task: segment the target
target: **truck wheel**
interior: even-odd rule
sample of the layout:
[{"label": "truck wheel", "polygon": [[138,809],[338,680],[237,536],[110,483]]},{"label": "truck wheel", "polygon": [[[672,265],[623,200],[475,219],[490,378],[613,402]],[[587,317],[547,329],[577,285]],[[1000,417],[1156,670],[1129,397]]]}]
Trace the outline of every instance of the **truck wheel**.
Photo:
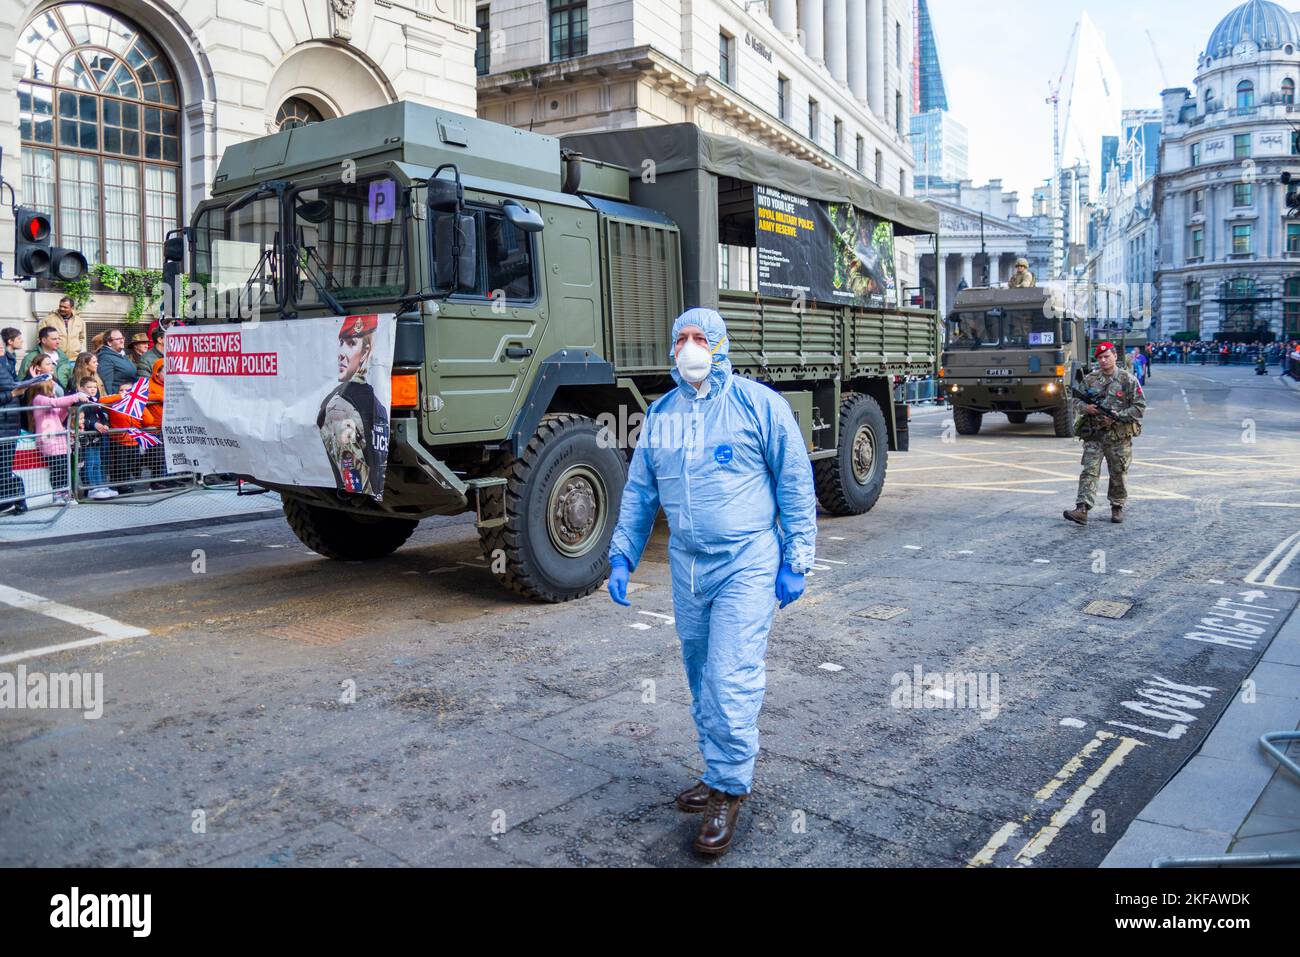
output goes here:
[{"label": "truck wheel", "polygon": [[869,396],[847,392],[842,399],[836,456],[814,461],[814,475],[817,498],[824,509],[831,514],[843,516],[861,514],[871,509],[881,494],[887,470],[888,432],[884,416],[877,402]]},{"label": "truck wheel", "polygon": [[1022,411],[1020,412],[1010,412],[1006,413],[1008,421],[1012,424],[1024,424],[1027,420],[1027,413]]},{"label": "truck wheel", "polygon": [[1070,438],[1074,436],[1074,425],[1069,406],[1064,406],[1053,409],[1052,415],[1056,437]]},{"label": "truck wheel", "polygon": [[968,408],[958,407],[952,407],[953,419],[957,433],[961,435],[975,435],[979,433],[983,414]]},{"label": "truck wheel", "polygon": [[407,541],[418,525],[418,521],[351,513],[340,510],[312,505],[292,497],[284,497],[282,507],[288,524],[298,539],[311,550],[327,558],[341,560],[371,560],[389,555]]},{"label": "truck wheel", "polygon": [[505,525],[480,529],[480,540],[486,559],[504,585],[525,597],[550,602],[562,602],[585,596],[596,590],[608,575],[607,551],[616,523],[626,474],[623,457],[616,447],[605,447],[598,441],[599,427],[588,417],[568,413],[546,415],[520,458],[511,457],[500,473],[508,479],[504,492]]}]

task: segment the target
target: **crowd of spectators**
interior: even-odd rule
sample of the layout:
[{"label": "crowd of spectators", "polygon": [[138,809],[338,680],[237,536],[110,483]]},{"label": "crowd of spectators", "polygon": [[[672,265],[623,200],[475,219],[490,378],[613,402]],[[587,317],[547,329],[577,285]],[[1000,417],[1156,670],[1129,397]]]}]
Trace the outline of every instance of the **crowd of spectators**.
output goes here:
[{"label": "crowd of spectators", "polygon": [[[15,327],[0,330],[4,350],[0,351],[0,515],[26,512],[28,491],[15,469],[15,455],[25,434],[30,438],[47,471],[54,504],[68,503],[73,483],[69,471],[72,445],[76,445],[80,484],[90,499],[106,499],[128,490],[169,488],[160,443],[140,439],[140,433],[157,436],[160,424],[164,374],[165,330],[155,324],[148,332],[133,335],[129,344],[122,328],[112,328],[86,342],[84,325],[66,298],[38,330],[36,346],[24,352],[23,333]],[[143,378],[147,383],[147,402],[138,416],[112,408]],[[76,351],[64,351],[69,343]]]},{"label": "crowd of spectators", "polygon": [[1177,341],[1170,339],[1151,343],[1146,349],[1151,360],[1156,363],[1191,364],[1255,365],[1262,355],[1267,365],[1281,364],[1286,372],[1287,361],[1300,351],[1300,341],[1265,343],[1261,342],[1245,343],[1229,343],[1199,340],[1193,341]]}]

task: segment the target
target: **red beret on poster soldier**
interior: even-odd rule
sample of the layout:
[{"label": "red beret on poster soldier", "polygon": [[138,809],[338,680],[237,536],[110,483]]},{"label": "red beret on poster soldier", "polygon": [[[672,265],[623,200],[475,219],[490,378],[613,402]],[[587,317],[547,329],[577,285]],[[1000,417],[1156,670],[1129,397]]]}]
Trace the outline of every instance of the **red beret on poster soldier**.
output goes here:
[{"label": "red beret on poster soldier", "polygon": [[346,317],[342,322],[339,332],[339,339],[354,338],[374,333],[377,329],[378,319],[377,313],[367,315],[355,315]]}]

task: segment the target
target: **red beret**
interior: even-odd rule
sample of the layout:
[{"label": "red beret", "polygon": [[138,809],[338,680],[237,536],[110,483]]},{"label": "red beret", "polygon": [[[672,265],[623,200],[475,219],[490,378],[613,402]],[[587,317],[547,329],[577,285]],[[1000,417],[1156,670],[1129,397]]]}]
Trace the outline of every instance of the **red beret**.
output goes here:
[{"label": "red beret", "polygon": [[377,313],[367,315],[355,315],[346,317],[342,322],[339,332],[339,339],[352,338],[370,334],[377,330],[378,317]]},{"label": "red beret", "polygon": [[1104,351],[1118,351],[1114,343],[1105,340],[1097,345],[1094,351],[1094,358],[1098,358]]}]

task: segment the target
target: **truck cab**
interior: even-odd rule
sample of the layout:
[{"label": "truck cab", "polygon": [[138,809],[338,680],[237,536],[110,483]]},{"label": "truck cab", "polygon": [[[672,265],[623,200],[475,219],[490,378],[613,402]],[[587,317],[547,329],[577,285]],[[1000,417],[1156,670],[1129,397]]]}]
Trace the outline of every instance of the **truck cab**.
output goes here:
[{"label": "truck cab", "polygon": [[1030,414],[1041,413],[1051,417],[1057,437],[1073,435],[1069,391],[1075,369],[1085,365],[1085,336],[1076,316],[1067,309],[1063,297],[1049,286],[1024,288],[973,288],[960,291],[945,321],[946,336],[941,371],[943,395],[951,407],[957,432],[965,436],[979,433],[985,413],[1003,413],[1013,424],[1024,424]]}]

